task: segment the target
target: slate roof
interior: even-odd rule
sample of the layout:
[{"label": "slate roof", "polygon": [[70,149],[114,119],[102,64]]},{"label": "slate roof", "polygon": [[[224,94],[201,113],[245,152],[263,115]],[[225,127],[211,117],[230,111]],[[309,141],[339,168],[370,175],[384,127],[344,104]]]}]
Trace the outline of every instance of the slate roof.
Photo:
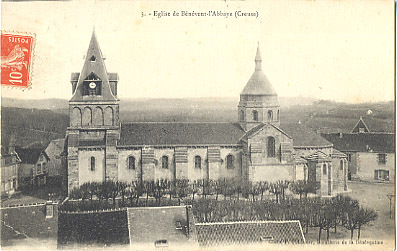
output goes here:
[{"label": "slate roof", "polygon": [[[127,214],[130,244],[145,243],[150,243],[153,245],[156,241],[165,240],[170,244],[179,244],[183,243],[188,244],[190,240],[195,240],[195,231],[191,231],[195,228],[193,221],[194,219],[190,209],[185,206],[174,206],[170,207],[155,207],[133,208],[127,208]],[[189,217],[189,223],[187,222]]]},{"label": "slate roof", "polygon": [[254,73],[252,75],[241,93],[241,95],[277,95],[270,82],[265,75],[261,68],[261,63],[262,61],[260,53],[259,46],[258,46],[256,55],[255,60],[256,65]]},{"label": "slate roof", "polygon": [[395,152],[395,134],[393,133],[342,133],[344,134],[336,133],[332,134],[322,134],[322,138],[323,137],[334,144],[334,148],[340,151],[345,152],[368,152],[367,147],[368,145],[370,151],[376,152],[393,153]]},{"label": "slate roof", "polygon": [[305,159],[301,156],[294,155],[294,162],[297,164],[302,164],[307,163],[307,160]]},{"label": "slate roof", "polygon": [[286,135],[286,136],[291,138],[291,137],[278,127],[272,124],[264,123],[260,123],[262,124],[257,125],[247,132],[245,134],[242,138],[242,139],[246,140],[257,133],[258,132],[264,127],[268,125],[272,126],[274,128],[282,133]]},{"label": "slate roof", "polygon": [[[131,123],[122,123],[121,128],[121,133],[119,146],[125,146],[132,145],[136,146],[153,145],[231,145],[237,145],[241,139],[246,139],[263,128],[267,124],[261,124],[253,128],[249,132],[245,133],[238,123],[211,122],[193,123],[179,122],[133,122]],[[302,146],[305,147],[320,147],[333,146],[331,143],[310,129],[300,124],[281,124],[281,128],[271,125],[275,128],[293,139],[293,143],[294,147]],[[99,143],[95,142],[96,146]]]},{"label": "slate roof", "polygon": [[[75,92],[73,96],[69,101],[83,101],[83,81],[92,73],[98,78],[102,81],[102,95],[99,97],[95,96],[88,96],[84,97],[84,100],[89,100],[112,101],[117,101],[111,90],[109,83],[109,77],[115,78],[115,75],[108,75],[105,65],[103,56],[101,51],[96,37],[95,32],[93,32],[90,42],[89,47],[87,51],[83,68],[80,75],[72,74],[72,82],[78,75],[78,81]],[[95,60],[91,60],[92,57]]]},{"label": "slate roof", "polygon": [[347,155],[335,149],[332,149],[332,152],[331,157],[334,158],[347,158]]},{"label": "slate roof", "polygon": [[120,145],[190,145],[210,145],[212,144],[223,145],[237,144],[244,133],[243,129],[236,123],[189,123],[177,122],[173,123],[163,122],[158,123],[156,122],[152,123],[122,123],[121,128]]},{"label": "slate roof", "polygon": [[305,156],[304,158],[309,161],[314,161],[318,162],[327,161],[331,161],[331,160],[330,156],[320,151],[318,151],[308,156]]},{"label": "slate roof", "polygon": [[257,221],[249,222],[251,221],[233,222],[211,223],[196,223],[197,238],[200,246],[211,246],[233,244],[239,244],[260,243],[261,241],[267,241],[273,243],[291,243],[296,244],[301,243],[305,243],[305,241],[301,227],[300,222],[296,220],[292,221]]},{"label": "slate roof", "polygon": [[293,146],[296,147],[321,147],[332,146],[332,143],[328,141],[315,132],[309,128],[308,128],[302,124],[296,123],[281,123],[280,128],[282,130],[293,139]]},{"label": "slate roof", "polygon": [[41,153],[43,153],[46,158],[49,159],[48,155],[44,152],[44,148],[26,148],[16,147],[15,150],[21,160],[22,163],[27,164],[36,164],[37,160],[38,160]]}]

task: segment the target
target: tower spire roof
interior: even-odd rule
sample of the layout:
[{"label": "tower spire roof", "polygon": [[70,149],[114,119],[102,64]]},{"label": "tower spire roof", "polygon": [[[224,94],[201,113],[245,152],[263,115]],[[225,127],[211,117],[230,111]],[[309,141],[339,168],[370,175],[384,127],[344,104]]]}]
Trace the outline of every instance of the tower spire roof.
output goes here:
[{"label": "tower spire roof", "polygon": [[256,51],[255,62],[255,70],[258,71],[262,70],[262,60],[259,46],[259,42],[258,41],[257,53]]},{"label": "tower spire roof", "polygon": [[251,77],[244,88],[241,94],[242,95],[277,95],[273,88],[271,84],[265,75],[262,70],[262,59],[259,46],[259,42],[258,41],[258,45],[255,58],[255,70]]},{"label": "tower spire roof", "polygon": [[[113,101],[118,99],[112,94],[109,83],[109,79],[104,60],[102,53],[100,49],[98,41],[96,36],[95,29],[93,29],[88,49],[85,58],[84,66],[79,76],[75,94],[70,101],[77,101],[82,99],[83,87],[83,82],[89,78],[93,78],[97,79],[101,81],[101,99],[106,100]],[[98,99],[98,97],[94,99]]]}]

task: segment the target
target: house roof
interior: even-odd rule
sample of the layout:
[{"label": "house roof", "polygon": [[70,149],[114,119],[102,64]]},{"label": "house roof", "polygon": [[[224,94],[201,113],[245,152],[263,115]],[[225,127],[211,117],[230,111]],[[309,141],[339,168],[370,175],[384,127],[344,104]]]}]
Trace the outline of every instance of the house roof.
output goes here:
[{"label": "house roof", "polygon": [[293,139],[293,146],[296,147],[323,147],[332,146],[332,143],[328,141],[312,130],[308,128],[302,124],[296,123],[281,123],[280,128]]},{"label": "house roof", "polygon": [[221,145],[237,144],[244,133],[243,129],[236,123],[192,123],[174,122],[170,123],[166,122],[154,123],[122,123],[121,128],[120,145],[190,145],[201,145],[199,144],[210,145],[212,144]]},{"label": "house roof", "polygon": [[270,82],[267,78],[262,70],[262,59],[260,53],[259,46],[258,46],[256,55],[255,60],[255,64],[256,64],[254,73],[252,75],[241,93],[241,95],[277,95]]},{"label": "house roof", "polygon": [[38,160],[41,153],[48,159],[49,159],[48,155],[45,153],[44,148],[26,148],[16,147],[15,150],[21,160],[22,163],[27,164],[36,164],[37,160]]},{"label": "house roof", "polygon": [[390,153],[395,153],[395,134],[393,133],[342,133],[333,133],[331,134],[322,134],[322,137],[333,143],[335,149],[344,152],[350,152],[348,151],[357,152],[369,152],[367,151]]},{"label": "house roof", "polygon": [[332,152],[331,157],[334,158],[347,158],[347,155],[335,149],[332,149]]},{"label": "house roof", "polygon": [[61,139],[56,139],[51,141],[48,145],[45,150],[45,153],[49,156],[53,155],[52,156],[61,154],[65,149],[65,139],[63,138]]},{"label": "house roof", "polygon": [[311,161],[321,162],[324,161],[331,161],[331,160],[330,156],[320,151],[318,151],[314,153],[304,157],[306,160]]},{"label": "house roof", "polygon": [[268,241],[272,243],[305,243],[305,241],[301,227],[300,222],[296,220],[292,221],[257,221],[249,222],[251,221],[232,222],[210,223],[196,223],[197,238],[200,246],[211,246],[233,244],[241,244],[258,243],[262,241]]},{"label": "house roof", "polygon": [[307,163],[307,160],[305,159],[301,156],[294,155],[294,162],[297,164],[302,164]]},{"label": "house roof", "polygon": [[162,240],[167,240],[168,243],[188,243],[191,238],[189,237],[196,234],[191,232],[190,233],[193,217],[191,211],[185,206],[174,206],[170,207],[155,207],[133,208],[127,208],[127,216],[129,231],[130,244],[143,243],[149,243],[153,244],[157,241]]},{"label": "house roof", "polygon": [[363,119],[361,116],[359,120],[357,123],[353,129],[352,128],[352,133],[358,133],[360,132],[360,128],[363,128],[365,133],[369,133],[370,131]]}]

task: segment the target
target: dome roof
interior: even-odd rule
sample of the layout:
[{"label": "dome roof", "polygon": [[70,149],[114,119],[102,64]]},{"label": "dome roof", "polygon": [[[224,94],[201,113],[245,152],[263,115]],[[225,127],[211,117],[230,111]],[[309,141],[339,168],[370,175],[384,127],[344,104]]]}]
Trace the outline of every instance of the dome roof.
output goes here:
[{"label": "dome roof", "polygon": [[258,47],[255,59],[255,70],[254,72],[247,83],[242,92],[241,95],[277,95],[268,79],[267,78],[262,70],[262,61],[260,53],[259,46]]}]

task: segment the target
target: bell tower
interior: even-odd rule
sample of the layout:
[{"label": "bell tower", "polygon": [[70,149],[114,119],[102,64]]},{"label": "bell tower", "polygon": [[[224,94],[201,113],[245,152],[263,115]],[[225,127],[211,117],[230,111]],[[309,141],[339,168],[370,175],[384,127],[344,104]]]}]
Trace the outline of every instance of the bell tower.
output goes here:
[{"label": "bell tower", "polygon": [[279,127],[280,124],[280,107],[278,101],[278,97],[271,84],[265,75],[262,69],[262,59],[258,43],[258,46],[255,58],[255,70],[240,95],[240,101],[238,107],[238,120],[242,128],[247,131],[262,123],[271,123]]},{"label": "bell tower", "polygon": [[[117,179],[117,152],[116,147],[120,134],[119,109],[119,100],[117,97],[118,73],[107,73],[104,61],[105,59],[102,54],[96,36],[95,31],[93,31],[88,49],[86,54],[82,72],[71,74],[72,97],[69,101],[69,110],[70,124],[67,130],[68,150],[67,160],[68,166],[68,191],[89,181],[103,181],[109,179]],[[93,172],[85,172],[90,169]]]}]

